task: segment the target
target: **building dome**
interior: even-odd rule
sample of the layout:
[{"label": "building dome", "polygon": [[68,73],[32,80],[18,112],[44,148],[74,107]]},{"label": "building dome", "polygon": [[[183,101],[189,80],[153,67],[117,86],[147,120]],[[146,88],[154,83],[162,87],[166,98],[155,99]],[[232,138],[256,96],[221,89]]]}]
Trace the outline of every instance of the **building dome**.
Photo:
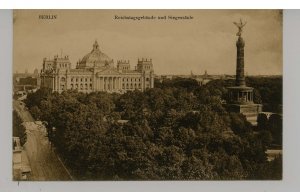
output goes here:
[{"label": "building dome", "polygon": [[93,43],[93,48],[91,52],[84,56],[79,62],[78,68],[84,68],[99,67],[110,66],[113,62],[114,61],[110,58],[104,53],[100,51],[99,46],[96,40],[94,44]]}]

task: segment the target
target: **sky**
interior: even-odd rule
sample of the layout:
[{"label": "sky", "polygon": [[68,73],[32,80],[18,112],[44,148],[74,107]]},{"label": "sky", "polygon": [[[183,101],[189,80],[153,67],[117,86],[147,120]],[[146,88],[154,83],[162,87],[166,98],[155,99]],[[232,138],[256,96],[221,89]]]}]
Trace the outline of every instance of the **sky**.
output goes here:
[{"label": "sky", "polygon": [[[76,62],[91,51],[94,40],[98,41],[100,50],[116,61],[123,59],[130,60],[131,68],[136,66],[138,58],[152,58],[155,74],[177,74],[188,75],[192,72],[196,75],[204,74],[205,70],[210,74],[235,74],[236,62],[236,52],[237,28],[233,23],[241,18],[248,23],[243,29],[242,36],[245,42],[245,73],[249,75],[282,75],[282,12],[277,10],[14,10],[14,18],[13,71],[24,72],[27,68],[30,73],[36,68],[41,70],[44,57],[53,58],[56,54],[68,55],[72,64],[72,68],[75,68]],[[171,19],[161,20],[137,20],[115,19],[115,16],[175,16],[190,16],[194,19],[184,20],[175,20]],[[39,15],[56,15],[56,19],[39,19]]]}]

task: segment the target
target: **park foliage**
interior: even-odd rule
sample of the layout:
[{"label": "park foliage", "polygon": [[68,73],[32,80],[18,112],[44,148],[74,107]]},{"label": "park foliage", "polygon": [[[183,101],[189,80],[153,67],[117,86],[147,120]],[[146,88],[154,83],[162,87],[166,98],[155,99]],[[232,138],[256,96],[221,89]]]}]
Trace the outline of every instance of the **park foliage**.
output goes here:
[{"label": "park foliage", "polygon": [[[278,158],[271,162],[267,161],[265,151],[273,143],[281,144],[282,125],[278,118],[274,117],[276,123],[270,123],[262,116],[259,130],[255,130],[242,114],[227,112],[225,105],[227,94],[227,87],[235,82],[223,80],[214,80],[203,86],[199,86],[196,80],[191,79],[179,78],[162,82],[156,81],[154,88],[141,92],[136,90],[121,94],[101,92],[83,93],[72,90],[65,91],[60,94],[44,88],[28,95],[26,104],[34,118],[46,122],[49,138],[75,177],[81,180],[229,180],[252,179],[282,179],[282,159]],[[282,104],[282,79],[274,80],[254,78],[248,83],[255,88],[254,101],[268,105],[267,109],[276,111],[278,106]],[[271,126],[277,126],[275,133]]]}]

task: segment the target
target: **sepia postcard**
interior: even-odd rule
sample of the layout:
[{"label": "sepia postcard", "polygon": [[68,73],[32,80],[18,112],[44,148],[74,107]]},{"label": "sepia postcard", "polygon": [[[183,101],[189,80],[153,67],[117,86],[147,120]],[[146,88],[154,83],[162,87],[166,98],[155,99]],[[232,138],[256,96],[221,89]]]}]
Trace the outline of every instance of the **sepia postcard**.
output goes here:
[{"label": "sepia postcard", "polygon": [[13,161],[12,173],[14,181],[147,181],[159,180],[163,181],[180,180],[188,181],[213,180],[282,180],[282,172],[283,144],[282,140],[283,96],[283,52],[282,48],[283,18],[282,10],[149,10],[13,10],[13,133],[12,137]]}]

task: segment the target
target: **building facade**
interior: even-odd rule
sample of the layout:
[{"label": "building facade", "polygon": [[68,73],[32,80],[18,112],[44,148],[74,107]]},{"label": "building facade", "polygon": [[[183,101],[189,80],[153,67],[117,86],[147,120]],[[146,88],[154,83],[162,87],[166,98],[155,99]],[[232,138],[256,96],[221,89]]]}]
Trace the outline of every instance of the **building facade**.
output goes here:
[{"label": "building facade", "polygon": [[41,87],[47,87],[55,91],[60,93],[66,90],[76,90],[87,93],[97,91],[101,91],[121,93],[132,90],[138,90],[143,91],[149,88],[154,88],[154,71],[152,61],[152,59],[138,59],[138,63],[134,70],[131,69],[130,63],[128,60],[124,61],[124,60],[117,61],[117,67],[114,66],[114,61],[101,51],[97,42],[97,41],[94,42],[92,51],[83,57],[82,59],[77,62],[75,69],[72,69],[70,60],[68,56],[60,57],[57,54],[52,60],[44,58],[43,65],[40,76],[41,78]]}]

